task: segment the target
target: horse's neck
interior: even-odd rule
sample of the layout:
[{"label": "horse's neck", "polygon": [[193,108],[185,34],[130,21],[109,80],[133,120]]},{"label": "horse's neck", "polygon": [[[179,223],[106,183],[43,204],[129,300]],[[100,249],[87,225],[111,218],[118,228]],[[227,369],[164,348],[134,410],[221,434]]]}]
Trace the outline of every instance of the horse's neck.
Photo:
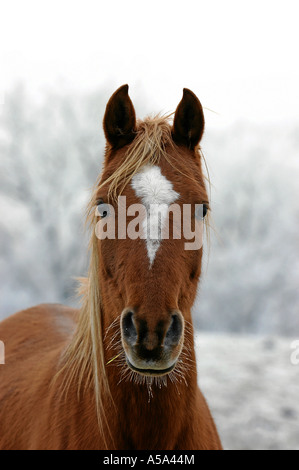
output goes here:
[{"label": "horse's neck", "polygon": [[[102,395],[102,402],[105,415],[100,417],[104,427],[104,438],[99,428],[97,418],[95,394],[92,386],[86,393],[82,395],[78,404],[78,384],[73,382],[66,406],[65,398],[57,399],[57,389],[53,390],[51,406],[51,417],[48,421],[53,423],[53,428],[50,433],[56,440],[52,447],[65,448],[66,434],[70,447],[74,448],[91,449],[150,449],[201,448],[199,424],[201,426],[210,420],[207,410],[197,386],[196,364],[193,346],[188,348],[189,358],[183,377],[167,376],[167,385],[153,383],[150,388],[146,383],[137,383],[124,378],[120,383],[121,368],[111,363],[106,366],[110,392]],[[65,427],[57,426],[61,421],[63,413],[68,427],[67,435]],[[197,442],[193,440],[197,435]]]},{"label": "horse's neck", "polygon": [[174,448],[179,437],[184,431],[187,421],[189,425],[192,419],[196,419],[197,411],[196,401],[197,397],[197,381],[194,349],[191,353],[193,365],[186,370],[183,377],[177,376],[167,377],[165,384],[155,383],[154,379],[152,384],[134,382],[129,380],[119,383],[119,379],[116,375],[117,369],[107,368],[112,396],[115,405],[114,410],[116,419],[112,420],[116,425],[115,430],[110,431],[122,439],[122,445],[137,448],[154,448],[157,442],[162,449]]}]

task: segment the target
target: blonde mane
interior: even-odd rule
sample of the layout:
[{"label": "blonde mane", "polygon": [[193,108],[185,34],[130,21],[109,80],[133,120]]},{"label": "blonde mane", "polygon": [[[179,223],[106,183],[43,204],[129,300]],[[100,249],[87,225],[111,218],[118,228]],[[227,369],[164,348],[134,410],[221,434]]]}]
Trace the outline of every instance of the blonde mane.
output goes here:
[{"label": "blonde mane", "polygon": [[[97,220],[95,211],[97,203],[97,191],[103,186],[108,184],[108,196],[115,201],[138,170],[146,164],[156,164],[163,156],[173,166],[166,152],[166,146],[170,145],[172,149],[177,150],[172,138],[169,120],[171,114],[167,116],[157,116],[138,123],[135,139],[128,148],[123,161],[114,173],[104,181],[99,180],[96,184],[90,201],[88,205],[86,221],[91,230],[91,237],[89,246],[90,258],[88,277],[80,280],[79,293],[82,299],[77,328],[73,337],[62,357],[62,367],[56,376],[63,376],[63,390],[66,394],[72,385],[77,387],[78,398],[89,389],[93,388],[94,392],[99,428],[105,441],[105,434],[104,429],[109,429],[104,407],[104,397],[109,397],[110,402],[113,403],[106,372],[103,340],[104,336],[102,325],[102,306],[101,295],[98,278],[99,259],[95,227]],[[198,157],[203,156],[198,149]]]},{"label": "blonde mane", "polygon": [[123,161],[114,173],[99,185],[99,189],[104,185],[109,185],[108,190],[108,197],[115,201],[130,181],[140,168],[147,164],[157,164],[162,156],[167,159],[167,154],[165,150],[166,146],[171,145],[174,149],[174,144],[172,139],[169,119],[173,114],[165,116],[158,115],[152,118],[148,117],[143,121],[138,121],[134,139],[132,143],[129,147],[126,153]]}]

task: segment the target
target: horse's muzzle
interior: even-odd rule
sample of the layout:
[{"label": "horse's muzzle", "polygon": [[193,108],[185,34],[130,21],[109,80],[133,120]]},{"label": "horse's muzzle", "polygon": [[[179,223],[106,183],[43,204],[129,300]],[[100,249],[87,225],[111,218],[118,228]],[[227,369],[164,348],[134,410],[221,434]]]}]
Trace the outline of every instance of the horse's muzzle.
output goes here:
[{"label": "horse's muzzle", "polygon": [[178,311],[173,311],[169,314],[162,317],[152,316],[147,319],[147,315],[143,314],[138,314],[131,308],[126,308],[121,315],[121,330],[122,342],[126,355],[126,360],[129,367],[134,371],[143,375],[158,376],[165,375],[169,373],[174,369],[183,345],[184,321],[182,314]]}]

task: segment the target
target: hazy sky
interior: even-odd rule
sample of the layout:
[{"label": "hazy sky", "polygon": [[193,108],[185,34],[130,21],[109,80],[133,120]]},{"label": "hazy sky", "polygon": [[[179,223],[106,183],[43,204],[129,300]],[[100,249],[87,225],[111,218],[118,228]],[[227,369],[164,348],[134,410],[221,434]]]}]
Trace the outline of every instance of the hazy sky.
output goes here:
[{"label": "hazy sky", "polygon": [[129,83],[131,96],[142,99],[147,112],[173,111],[181,97],[183,87],[191,88],[198,96],[205,107],[210,108],[220,114],[205,112],[211,125],[223,124],[242,117],[258,122],[269,122],[273,120],[292,120],[298,117],[299,97],[299,64],[298,57],[299,35],[298,29],[299,2],[290,0],[275,1],[261,0],[204,0],[156,0],[146,1],[124,0],[120,1],[64,0],[1,0],[0,37],[0,89],[3,96],[18,81],[24,81],[28,90],[37,98],[44,89],[91,90],[103,85],[107,88],[107,98],[120,84]]}]

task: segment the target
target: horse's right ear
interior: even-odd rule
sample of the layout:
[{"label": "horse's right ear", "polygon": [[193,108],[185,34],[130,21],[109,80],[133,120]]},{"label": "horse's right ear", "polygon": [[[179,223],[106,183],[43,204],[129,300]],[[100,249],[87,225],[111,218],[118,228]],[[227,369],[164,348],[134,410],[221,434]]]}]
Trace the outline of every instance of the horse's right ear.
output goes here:
[{"label": "horse's right ear", "polygon": [[103,122],[104,133],[109,144],[114,148],[119,148],[131,142],[135,136],[134,132],[136,127],[136,121],[135,110],[131,100],[128,94],[128,85],[123,85],[114,92],[107,104]]}]

